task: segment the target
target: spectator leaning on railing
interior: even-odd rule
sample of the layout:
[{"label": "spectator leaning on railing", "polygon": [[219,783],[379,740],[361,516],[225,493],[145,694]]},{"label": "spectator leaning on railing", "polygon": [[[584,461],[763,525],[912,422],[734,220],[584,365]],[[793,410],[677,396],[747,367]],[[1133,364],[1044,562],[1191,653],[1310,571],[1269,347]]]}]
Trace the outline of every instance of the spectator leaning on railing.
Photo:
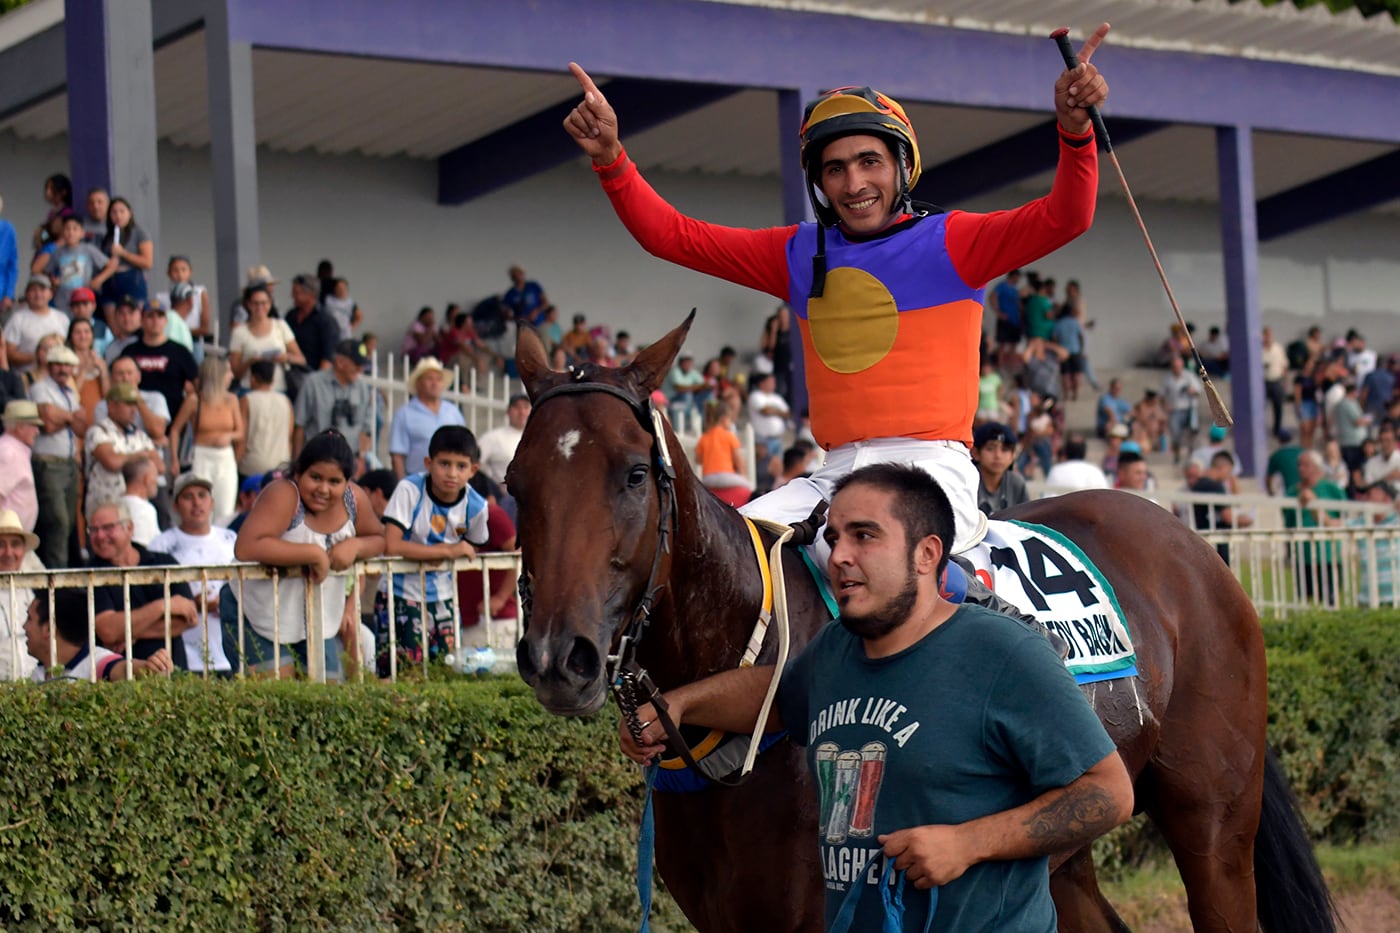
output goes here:
[{"label": "spectator leaning on railing", "polygon": [[[467,485],[477,470],[480,453],[474,436],[466,427],[450,426],[437,429],[431,440],[425,470],[411,474],[398,483],[384,513],[385,552],[391,556],[425,561],[475,557],[475,546],[488,543],[487,501]],[[391,574],[394,591],[393,619],[389,618],[387,596],[376,604],[376,651],[378,674],[386,678],[390,672],[390,625],[394,631],[400,665],[421,661],[426,639],[431,660],[454,650],[453,633],[455,623],[453,575],[449,569],[419,574]]]},{"label": "spectator leaning on railing", "polygon": [[[343,680],[339,635],[344,631],[347,642],[359,639],[359,618],[343,575],[358,560],[384,553],[384,533],[364,491],[349,481],[355,467],[355,455],[342,435],[329,430],[310,439],[299,453],[290,477],[271,481],[265,488],[239,531],[235,547],[236,558],[277,567],[306,567],[307,580],[297,576],[276,581],[250,580],[244,584],[244,635],[240,649],[250,671],[291,675],[299,665],[305,671],[310,650],[324,652],[326,678],[335,681]],[[323,645],[309,646],[305,596],[308,579],[319,597]],[[274,613],[274,588],[279,588],[278,613]],[[359,646],[346,644],[354,654]]]},{"label": "spectator leaning on railing", "polygon": [[55,679],[48,671],[49,667],[61,669],[56,679],[84,680],[92,679],[113,681],[127,679],[129,665],[133,676],[137,678],[171,672],[174,668],[170,655],[162,646],[146,658],[129,661],[123,656],[100,645],[90,652],[88,639],[86,594],[80,589],[60,589],[55,592],[53,630],[51,634],[48,601],[44,599],[35,600],[29,607],[24,627],[28,652],[41,665],[34,671],[33,680]]},{"label": "spectator leaning on railing", "polygon": [[[167,607],[170,614],[171,657],[177,668],[188,669],[181,635],[198,624],[199,616],[189,584],[171,582],[167,600],[163,583],[132,583],[126,588],[130,602],[126,603],[122,583],[113,582],[97,586],[94,593],[95,623],[98,643],[113,649],[124,649],[126,636],[126,610],[131,613],[132,657],[140,659],[149,658],[165,645]],[[133,542],[130,516],[124,504],[116,501],[97,504],[90,512],[88,530],[93,569],[172,566],[178,562],[168,553],[147,550]]]},{"label": "spectator leaning on railing", "polygon": [[[215,507],[210,480],[200,475],[184,472],[174,482],[174,507],[180,524],[161,533],[151,543],[151,550],[170,554],[181,565],[212,566],[228,565],[234,561],[235,533],[211,524]],[[182,633],[187,668],[192,671],[208,670],[222,676],[231,676],[234,668],[230,656],[236,649],[225,646],[220,625],[220,594],[227,580],[215,575],[194,594],[195,603],[206,611],[209,622],[207,637],[202,616],[200,623]]]}]

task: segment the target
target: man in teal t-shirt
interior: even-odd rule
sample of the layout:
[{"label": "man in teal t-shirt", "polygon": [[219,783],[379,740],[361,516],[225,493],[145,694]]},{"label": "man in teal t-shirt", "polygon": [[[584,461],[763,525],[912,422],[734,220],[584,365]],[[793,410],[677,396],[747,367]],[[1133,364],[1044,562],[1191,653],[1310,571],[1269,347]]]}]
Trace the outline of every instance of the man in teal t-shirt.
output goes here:
[{"label": "man in teal t-shirt", "polygon": [[[933,931],[1015,930],[1019,933],[1054,933],[1057,921],[1048,883],[1048,855],[1076,849],[1132,815],[1131,782],[1111,740],[1048,642],[1009,618],[975,606],[954,606],[937,595],[947,545],[953,538],[953,515],[946,497],[932,477],[908,466],[886,463],[857,470],[837,485],[824,535],[833,550],[828,569],[841,611],[840,623],[826,626],[786,668],[768,730],[783,728],[803,746],[820,791],[817,833],[826,892],[826,923],[829,928],[854,887],[857,900],[853,931],[882,929],[882,900],[877,889],[887,860],[906,872],[905,929],[922,929],[933,899],[923,892],[938,887]],[[674,720],[737,732],[751,731],[773,671],[756,666],[724,672],[665,694]],[[638,709],[643,744],[634,743],[625,724],[620,728],[623,750],[643,762],[660,753],[665,736],[650,704]]]},{"label": "man in teal t-shirt", "polygon": [[[1343,522],[1339,511],[1320,509],[1314,504],[1319,501],[1345,501],[1347,497],[1344,490],[1326,477],[1326,468],[1320,454],[1314,450],[1303,450],[1297,460],[1298,482],[1286,489],[1285,495],[1298,499],[1300,508],[1284,508],[1282,512],[1285,528],[1321,528],[1342,526]],[[1301,579],[1301,592],[1309,599],[1317,598],[1326,606],[1334,605],[1336,579],[1334,545],[1330,540],[1316,545],[1306,541],[1299,546],[1299,561],[1295,568]]]}]

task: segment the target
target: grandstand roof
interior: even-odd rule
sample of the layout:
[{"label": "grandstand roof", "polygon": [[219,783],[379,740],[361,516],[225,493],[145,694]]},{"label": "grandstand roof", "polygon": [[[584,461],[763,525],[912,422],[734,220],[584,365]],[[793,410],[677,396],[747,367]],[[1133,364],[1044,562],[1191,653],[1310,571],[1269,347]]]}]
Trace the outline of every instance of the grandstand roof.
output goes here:
[{"label": "grandstand roof", "polygon": [[[253,51],[255,122],[258,144],[278,151],[435,159],[577,95],[577,86],[567,73],[316,53],[255,45]],[[1301,12],[1287,2],[1271,7],[1220,0],[746,0],[706,0],[718,6],[777,9],[963,29],[983,33],[1041,36],[1059,24],[1111,21],[1115,28],[1100,59],[1113,80],[1113,47],[1138,48],[1272,61],[1400,77],[1400,29],[1389,17],[1326,13],[1320,5]],[[770,89],[748,89],[625,137],[634,159],[647,168],[763,176],[779,172],[778,96]],[[180,147],[209,145],[208,89],[204,34],[195,20],[181,27],[171,19],[183,5],[156,0],[156,123],[159,136]],[[1138,197],[1213,202],[1218,196],[1214,132],[1208,125],[1176,124],[1118,147]],[[1256,197],[1263,198],[1398,150],[1393,143],[1256,130],[1254,134]],[[1050,120],[1047,77],[1045,110],[1031,110],[910,103],[927,167],[969,154]],[[67,131],[67,96],[61,85],[20,109],[0,114],[0,128],[25,138],[50,139]],[[38,0],[0,19],[0,52],[62,27],[65,0]],[[1023,187],[1044,189],[1049,173],[1019,182]],[[1104,194],[1116,195],[1116,184],[1105,177]],[[1400,213],[1400,201],[1379,208]]]}]

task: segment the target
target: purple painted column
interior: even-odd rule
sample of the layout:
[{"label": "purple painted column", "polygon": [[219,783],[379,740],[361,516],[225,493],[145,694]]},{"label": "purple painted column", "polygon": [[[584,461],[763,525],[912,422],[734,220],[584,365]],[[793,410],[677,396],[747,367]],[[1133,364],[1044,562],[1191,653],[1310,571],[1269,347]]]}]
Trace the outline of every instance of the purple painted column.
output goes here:
[{"label": "purple painted column", "polygon": [[1216,130],[1220,193],[1222,244],[1226,298],[1227,332],[1230,346],[1231,396],[1232,413],[1235,420],[1233,440],[1243,473],[1262,480],[1267,455],[1259,296],[1258,245],[1251,131],[1250,126],[1222,126]]},{"label": "purple painted column", "polygon": [[[800,165],[800,140],[799,135],[805,104],[817,96],[817,89],[785,89],[778,92],[780,147],[780,170],[783,189],[783,224],[793,224],[812,221],[814,216],[807,191],[807,182]],[[798,417],[807,407],[808,403],[805,375],[805,358],[799,329],[794,325],[790,331],[793,365],[792,405],[794,417]]]},{"label": "purple painted column", "polygon": [[153,22],[150,0],[65,0],[66,64],[69,95],[69,146],[75,205],[80,207],[91,187],[103,187],[130,202],[136,221],[155,242],[158,257],[161,252],[155,107]]},{"label": "purple painted column", "polygon": [[65,0],[64,32],[67,74],[70,173],[77,207],[80,211],[86,192],[93,187],[111,188],[111,114],[108,102],[108,52],[106,40],[107,4],[104,0]]}]

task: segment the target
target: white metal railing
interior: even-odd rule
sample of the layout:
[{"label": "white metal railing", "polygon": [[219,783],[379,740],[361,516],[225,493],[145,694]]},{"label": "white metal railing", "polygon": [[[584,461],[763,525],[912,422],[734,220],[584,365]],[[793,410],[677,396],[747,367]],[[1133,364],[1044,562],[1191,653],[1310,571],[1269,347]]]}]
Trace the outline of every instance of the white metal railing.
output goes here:
[{"label": "white metal railing", "polygon": [[[1219,528],[1219,511],[1228,508],[1234,520],[1229,527],[1240,528],[1242,516],[1249,516],[1249,527],[1256,529],[1283,529],[1291,522],[1296,522],[1297,511],[1334,513],[1343,525],[1395,511],[1391,505],[1351,500],[1315,500],[1303,508],[1297,498],[1259,494],[1218,494],[1194,492],[1186,489],[1157,489],[1148,491],[1120,490],[1152,501],[1173,512],[1194,528],[1198,505],[1205,520],[1202,531],[1211,531]],[[1067,488],[1046,486],[1040,480],[1026,484],[1032,497],[1050,497],[1075,491]]]},{"label": "white metal railing", "polygon": [[1395,607],[1400,605],[1400,524],[1369,524],[1346,527],[1264,530],[1217,530],[1202,532],[1203,539],[1216,546],[1259,611],[1283,615],[1302,610]]},{"label": "white metal railing", "polygon": [[[0,599],[5,599],[9,621],[8,644],[0,645],[0,651],[7,651],[15,677],[21,676],[23,657],[28,653],[20,604],[28,595],[48,601],[50,661],[58,659],[54,594],[61,589],[87,590],[87,649],[91,657],[97,646],[95,591],[99,587],[121,585],[125,629],[121,645],[104,645],[131,658],[134,639],[130,590],[133,585],[161,585],[165,603],[163,636],[167,653],[175,640],[170,605],[171,585],[227,582],[239,605],[235,639],[239,647],[238,677],[247,677],[247,660],[242,649],[245,631],[244,584],[252,580],[280,581],[305,575],[301,568],[277,568],[251,563],[216,565],[81,569],[0,574]],[[490,618],[490,571],[509,571],[518,578],[521,560],[518,552],[502,552],[450,561],[452,572],[477,571],[482,572],[483,612],[480,621],[489,647],[514,645],[523,631],[522,606],[517,592],[515,619],[504,620]],[[365,575],[417,575],[423,592],[426,575],[448,569],[448,561],[426,562],[380,557],[358,561],[352,570],[333,576],[346,581],[346,598],[351,600],[358,624]],[[304,587],[308,679],[325,683],[324,650],[311,648],[326,642],[318,603],[320,586]],[[393,586],[388,586],[387,595],[389,680],[397,680],[399,673],[398,627],[395,614]],[[274,678],[280,678],[284,659],[294,660],[289,648],[281,643],[280,586],[273,587]],[[211,635],[208,605],[201,601],[202,653],[202,676],[208,679]],[[451,650],[464,661],[462,608],[455,599]],[[425,676],[429,668],[432,632],[420,613],[418,634]],[[360,681],[365,679],[363,651],[354,650],[356,646],[341,646],[349,650]],[[497,665],[508,670],[514,657],[506,657]],[[97,665],[90,665],[89,679],[96,681]],[[224,635],[223,625],[217,617],[217,638]],[[127,680],[135,677],[132,665],[127,665]]]},{"label": "white metal railing", "polygon": [[[478,437],[486,431],[505,423],[510,397],[525,390],[519,380],[493,372],[480,379],[475,369],[467,371],[465,385],[459,366],[447,370],[450,382],[442,400],[460,407],[467,427]],[[371,447],[385,464],[389,464],[388,435],[393,416],[411,397],[406,380],[413,367],[407,356],[385,355],[382,365],[377,354],[372,358],[370,375],[362,377],[383,399],[383,430],[376,417]],[[701,434],[701,418],[698,412],[688,411],[672,426],[688,459],[697,469],[696,445]],[[745,477],[753,489],[757,483],[757,455],[754,450],[754,438],[751,426],[744,424],[736,429],[745,453]]]},{"label": "white metal railing", "polygon": [[[1209,494],[1179,489],[1132,493],[1151,500],[1172,512],[1217,548],[1259,611],[1283,614],[1311,609],[1400,606],[1400,525],[1394,505],[1350,500],[1312,500],[1306,508],[1296,498],[1256,494]],[[1031,483],[1032,494],[1055,495],[1071,491]],[[1301,512],[1320,518],[1319,527],[1298,527]],[[1231,525],[1219,524],[1220,509],[1229,508]],[[1251,519],[1247,528],[1242,523],[1244,515]]]}]

